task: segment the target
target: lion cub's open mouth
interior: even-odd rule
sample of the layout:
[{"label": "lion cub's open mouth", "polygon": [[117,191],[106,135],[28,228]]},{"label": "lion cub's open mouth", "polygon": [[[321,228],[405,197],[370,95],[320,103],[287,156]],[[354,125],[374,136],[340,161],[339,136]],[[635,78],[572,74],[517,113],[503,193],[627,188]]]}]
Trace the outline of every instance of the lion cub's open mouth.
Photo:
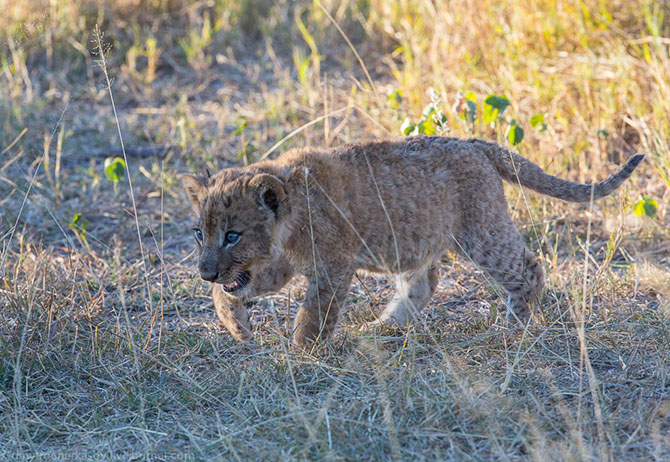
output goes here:
[{"label": "lion cub's open mouth", "polygon": [[222,287],[225,292],[231,293],[240,290],[246,286],[250,280],[251,277],[249,272],[243,271],[245,272],[241,272],[233,282],[226,284],[222,284]]}]

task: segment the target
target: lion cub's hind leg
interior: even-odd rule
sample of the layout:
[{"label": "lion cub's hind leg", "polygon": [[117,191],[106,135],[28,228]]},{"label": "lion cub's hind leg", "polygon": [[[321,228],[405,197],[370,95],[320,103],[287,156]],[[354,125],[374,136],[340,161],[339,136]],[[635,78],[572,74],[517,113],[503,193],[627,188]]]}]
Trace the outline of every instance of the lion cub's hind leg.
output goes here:
[{"label": "lion cub's hind leg", "polygon": [[508,297],[506,303],[507,309],[506,318],[511,318],[523,322],[527,321],[531,316],[530,305],[538,304],[544,281],[543,270],[507,216],[506,219],[499,219],[494,230],[483,229],[465,239],[465,247],[462,251],[476,264],[490,275],[507,293]]},{"label": "lion cub's hind leg", "polygon": [[396,293],[392,300],[387,305],[376,321],[367,324],[367,328],[383,325],[391,327],[403,327],[407,326],[409,322],[415,319],[418,314],[426,305],[432,296],[437,286],[438,280],[438,272],[436,264],[432,264],[427,269],[399,274],[396,278]]}]

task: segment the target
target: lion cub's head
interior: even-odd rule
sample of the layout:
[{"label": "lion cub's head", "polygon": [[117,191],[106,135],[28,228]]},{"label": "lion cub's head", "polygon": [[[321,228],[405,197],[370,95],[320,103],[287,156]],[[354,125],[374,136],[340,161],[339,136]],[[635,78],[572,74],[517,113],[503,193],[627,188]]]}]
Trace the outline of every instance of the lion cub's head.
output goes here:
[{"label": "lion cub's head", "polygon": [[197,226],[193,228],[195,240],[199,251],[199,269],[201,277],[205,280],[221,284],[224,291],[242,296],[257,270],[273,260],[272,251],[278,221],[287,213],[287,199],[283,182],[275,176],[265,173],[252,173],[231,169],[220,172],[212,178],[192,175],[184,175],[183,183],[199,219]]}]

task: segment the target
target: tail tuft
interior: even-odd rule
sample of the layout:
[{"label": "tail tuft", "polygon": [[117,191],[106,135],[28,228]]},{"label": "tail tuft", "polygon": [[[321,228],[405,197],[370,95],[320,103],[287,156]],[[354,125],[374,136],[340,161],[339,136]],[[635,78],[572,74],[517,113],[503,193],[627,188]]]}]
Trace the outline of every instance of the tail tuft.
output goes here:
[{"label": "tail tuft", "polygon": [[627,161],[625,166],[626,168],[630,168],[631,172],[643,161],[647,154],[648,153],[640,153],[633,156]]}]

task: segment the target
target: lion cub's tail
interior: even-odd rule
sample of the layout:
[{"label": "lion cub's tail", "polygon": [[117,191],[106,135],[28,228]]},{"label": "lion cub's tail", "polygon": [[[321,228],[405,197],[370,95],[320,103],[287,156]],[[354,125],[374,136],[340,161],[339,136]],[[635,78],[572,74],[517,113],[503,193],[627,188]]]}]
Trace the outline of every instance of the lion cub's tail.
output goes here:
[{"label": "lion cub's tail", "polygon": [[502,178],[512,183],[518,184],[549,196],[572,202],[589,202],[591,198],[596,199],[609,195],[615,190],[629,177],[644,158],[646,154],[637,154],[631,157],[621,169],[604,180],[593,184],[581,184],[567,181],[545,173],[541,168],[523,157],[506,149],[491,143],[486,143],[484,150],[489,159],[495,166]]}]

